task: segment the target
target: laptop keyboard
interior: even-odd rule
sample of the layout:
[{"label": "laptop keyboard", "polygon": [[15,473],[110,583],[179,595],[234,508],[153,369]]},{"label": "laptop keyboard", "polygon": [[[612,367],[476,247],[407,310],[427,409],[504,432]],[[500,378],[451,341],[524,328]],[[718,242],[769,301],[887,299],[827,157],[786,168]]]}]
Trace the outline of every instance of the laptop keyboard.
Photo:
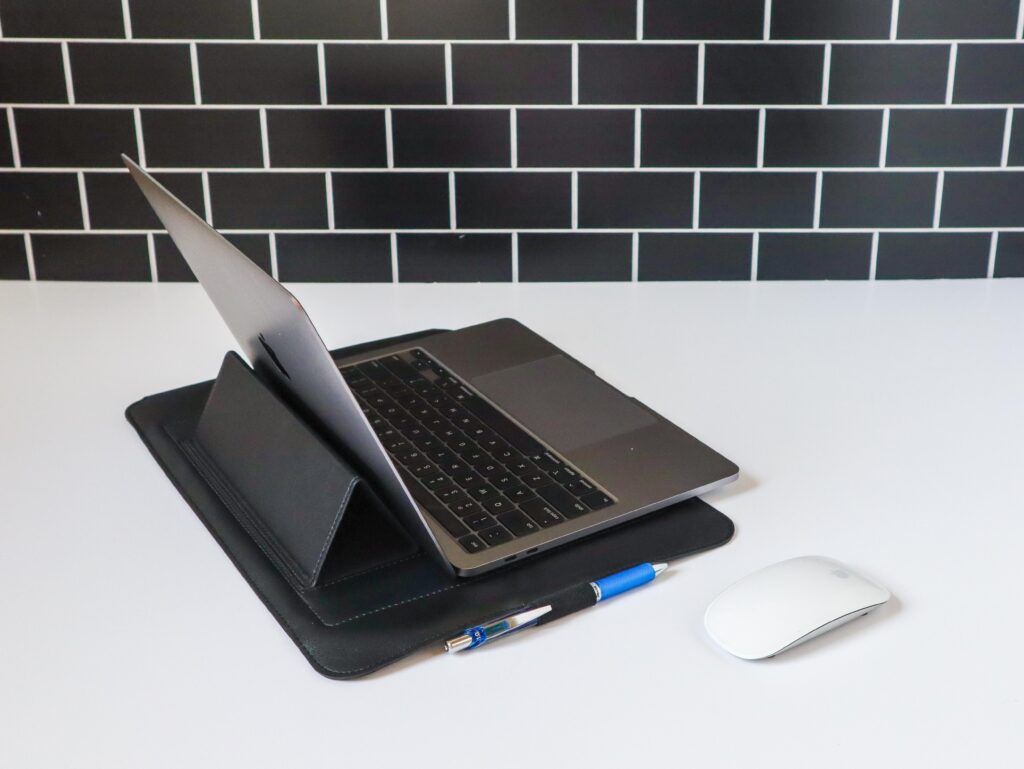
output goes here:
[{"label": "laptop keyboard", "polygon": [[476,553],[612,505],[614,500],[553,450],[539,443],[421,349],[414,349],[341,368],[342,374],[416,501],[470,553]]}]

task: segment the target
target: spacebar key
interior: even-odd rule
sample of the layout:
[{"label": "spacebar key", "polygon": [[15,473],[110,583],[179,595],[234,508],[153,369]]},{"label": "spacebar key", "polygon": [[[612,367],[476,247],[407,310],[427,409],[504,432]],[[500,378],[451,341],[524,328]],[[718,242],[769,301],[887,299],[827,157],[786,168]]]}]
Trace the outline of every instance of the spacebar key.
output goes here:
[{"label": "spacebar key", "polygon": [[504,415],[480,397],[473,396],[464,400],[461,404],[476,416],[489,428],[521,452],[528,455],[545,451],[544,447],[532,438],[521,428],[517,426]]}]

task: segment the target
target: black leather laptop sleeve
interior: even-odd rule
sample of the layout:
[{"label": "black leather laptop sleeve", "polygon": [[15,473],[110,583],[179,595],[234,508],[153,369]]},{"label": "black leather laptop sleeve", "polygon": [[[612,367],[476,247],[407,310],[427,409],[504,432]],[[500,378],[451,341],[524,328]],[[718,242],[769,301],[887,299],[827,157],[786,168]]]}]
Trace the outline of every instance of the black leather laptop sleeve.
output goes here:
[{"label": "black leather laptop sleeve", "polygon": [[[423,553],[344,457],[319,436],[313,427],[275,394],[235,353],[228,353],[215,382],[205,382],[146,397],[130,406],[125,414],[159,464],[263,602],[317,671],[332,678],[353,678],[370,673],[421,648],[437,644],[465,628],[530,605],[553,592],[646,561],[666,561],[726,543],[733,534],[732,521],[697,498],[548,552],[470,579],[451,576]],[[432,330],[333,352],[336,358],[438,333]]]}]

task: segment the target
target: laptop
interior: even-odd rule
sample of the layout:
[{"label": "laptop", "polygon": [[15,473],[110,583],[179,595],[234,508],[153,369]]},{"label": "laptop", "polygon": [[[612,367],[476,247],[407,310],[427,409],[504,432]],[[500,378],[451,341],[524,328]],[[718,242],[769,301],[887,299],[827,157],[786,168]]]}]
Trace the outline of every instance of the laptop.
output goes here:
[{"label": "laptop", "polygon": [[739,475],[736,465],[632,397],[618,391],[577,360],[519,322],[505,318],[335,360],[297,299],[130,159],[121,158],[229,328],[255,371],[316,428],[367,480],[408,531],[443,568],[461,576],[475,575],[588,536],[732,481]]}]

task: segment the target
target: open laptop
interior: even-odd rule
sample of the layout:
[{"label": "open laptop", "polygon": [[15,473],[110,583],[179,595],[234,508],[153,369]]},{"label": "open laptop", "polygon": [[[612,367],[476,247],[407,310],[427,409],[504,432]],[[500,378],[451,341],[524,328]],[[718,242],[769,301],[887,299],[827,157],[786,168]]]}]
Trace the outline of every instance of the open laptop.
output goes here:
[{"label": "open laptop", "polygon": [[129,159],[122,159],[256,371],[313,424],[363,473],[417,541],[445,568],[462,576],[475,575],[610,527],[735,480],[737,466],[634,399],[613,388],[580,363],[514,319],[501,319],[342,359],[333,359],[311,321],[295,297]]}]

